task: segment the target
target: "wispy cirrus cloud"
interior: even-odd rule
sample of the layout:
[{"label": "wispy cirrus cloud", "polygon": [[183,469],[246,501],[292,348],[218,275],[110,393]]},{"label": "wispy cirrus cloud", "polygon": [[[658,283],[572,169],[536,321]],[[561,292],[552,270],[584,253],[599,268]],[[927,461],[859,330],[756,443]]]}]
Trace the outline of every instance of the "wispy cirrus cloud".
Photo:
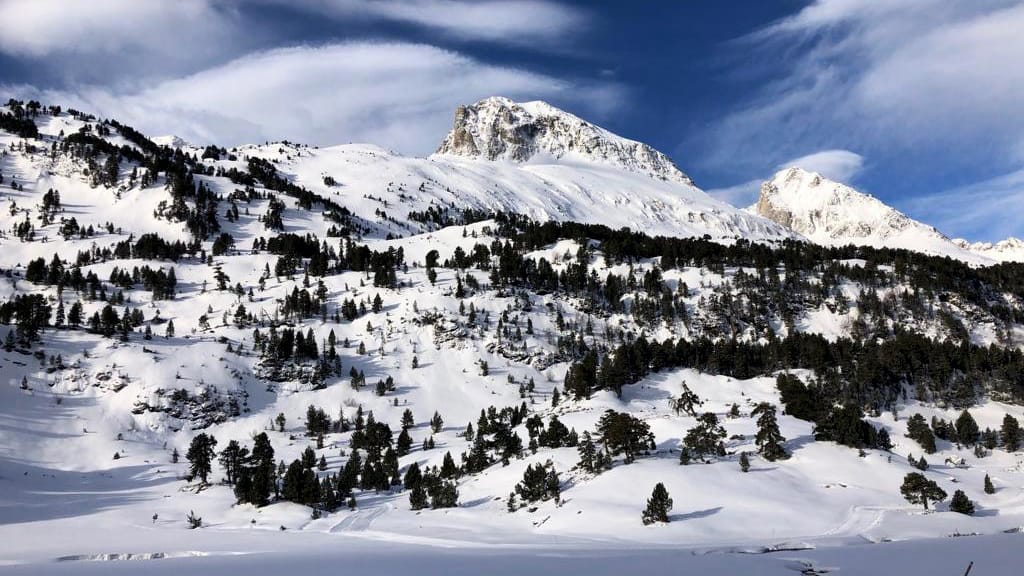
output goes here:
[{"label": "wispy cirrus cloud", "polygon": [[784,73],[766,82],[745,104],[711,124],[700,136],[707,145],[704,162],[711,166],[773,164],[807,149],[854,148],[870,155],[946,151],[960,155],[951,161],[970,162],[977,159],[1008,163],[1020,161],[1024,144],[1024,108],[1017,105],[1024,97],[1024,68],[1018,65],[1024,50],[1024,6],[1019,1],[1001,0],[961,3],[938,0],[909,0],[901,2],[878,2],[871,0],[816,0],[801,10],[739,41],[740,45],[754,57],[769,57],[784,61]]},{"label": "wispy cirrus cloud", "polygon": [[930,223],[951,236],[967,237],[975,241],[998,241],[1010,236],[1022,234],[1021,223],[1018,215],[1024,213],[1024,168],[992,179],[938,193],[916,197],[900,203],[907,213]]},{"label": "wispy cirrus cloud", "polygon": [[545,98],[597,113],[617,106],[623,91],[615,84],[587,84],[513,68],[490,65],[457,53],[422,44],[353,42],[313,47],[295,47],[263,51],[181,78],[168,80],[144,89],[120,91],[94,86],[70,90],[40,90],[26,86],[0,86],[0,90],[62,103],[121,119],[152,135],[171,133],[199,143],[235,144],[287,139],[316,144],[371,142],[406,153],[430,154],[450,127],[455,106],[497,94],[518,98]]},{"label": "wispy cirrus cloud", "polygon": [[545,0],[300,0],[260,0],[318,12],[327,16],[340,19],[376,19],[393,21],[423,27],[456,39],[494,42],[523,46],[560,45],[589,27],[591,18],[583,9]]}]

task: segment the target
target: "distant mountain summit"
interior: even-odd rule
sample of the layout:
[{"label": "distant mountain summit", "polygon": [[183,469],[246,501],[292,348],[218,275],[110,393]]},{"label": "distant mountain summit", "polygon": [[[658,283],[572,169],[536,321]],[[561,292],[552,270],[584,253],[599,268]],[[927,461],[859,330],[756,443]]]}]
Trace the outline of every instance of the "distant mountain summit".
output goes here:
[{"label": "distant mountain summit", "polygon": [[758,201],[748,210],[782,225],[800,234],[813,242],[825,245],[844,245],[849,244],[879,247],[903,248],[931,254],[947,256],[978,264],[992,264],[990,258],[959,245],[933,227],[915,220],[870,195],[843,184],[827,179],[819,174],[794,167],[778,171],[771,180],[762,184]]},{"label": "distant mountain summit", "polygon": [[1010,237],[1006,239],[995,243],[983,242],[970,243],[969,241],[962,239],[954,239],[953,242],[959,246],[970,251],[992,259],[998,261],[1007,261],[1024,262],[1024,240],[1014,237]]},{"label": "distant mountain summit", "polygon": [[453,127],[437,150],[437,154],[524,163],[540,157],[549,157],[561,160],[590,162],[608,165],[632,172],[644,174],[660,180],[692,185],[691,179],[678,168],[670,158],[646,144],[621,137],[569,113],[541,101],[518,103],[504,97],[491,97],[467,106],[460,106],[456,109]]}]

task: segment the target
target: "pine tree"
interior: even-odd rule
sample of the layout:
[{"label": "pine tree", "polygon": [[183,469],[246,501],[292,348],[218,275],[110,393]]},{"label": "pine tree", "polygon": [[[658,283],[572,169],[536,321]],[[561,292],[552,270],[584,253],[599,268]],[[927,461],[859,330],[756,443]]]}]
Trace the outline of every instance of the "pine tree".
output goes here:
[{"label": "pine tree", "polygon": [[415,511],[421,510],[428,507],[429,503],[427,494],[422,485],[418,484],[412,488],[409,498],[410,504],[410,508]]},{"label": "pine tree", "polygon": [[698,417],[697,425],[689,430],[682,441],[692,457],[703,459],[707,456],[725,456],[725,450],[723,440],[726,435],[725,428],[719,424],[716,414],[707,412]]},{"label": "pine tree", "polygon": [[741,471],[745,473],[749,471],[750,465],[749,459],[746,452],[741,452],[739,462]]},{"label": "pine tree", "polygon": [[435,411],[430,423],[432,431],[436,434],[441,432],[443,428],[444,422],[442,418],[439,413]]},{"label": "pine tree", "polygon": [[194,437],[186,454],[186,458],[190,463],[190,468],[189,479],[199,478],[202,484],[207,484],[212,465],[215,455],[214,449],[217,443],[215,438],[204,433],[201,433]]},{"label": "pine tree", "polygon": [[690,389],[685,381],[682,384],[682,392],[678,398],[670,398],[670,406],[677,415],[681,413],[690,416],[696,416],[696,408],[703,405],[703,401]]},{"label": "pine tree", "polygon": [[973,515],[975,511],[974,503],[969,499],[963,491],[958,489],[954,493],[951,499],[949,509],[953,512],[968,515]]},{"label": "pine tree", "polygon": [[220,455],[219,462],[225,471],[227,484],[232,485],[238,480],[244,460],[248,457],[248,449],[243,447],[235,440],[231,440]]},{"label": "pine tree", "polygon": [[767,461],[772,462],[781,458],[785,458],[787,454],[783,445],[785,439],[780,433],[776,416],[776,406],[763,401],[757,405],[751,414],[758,417],[757,422],[756,444],[759,452]]},{"label": "pine tree", "polygon": [[642,520],[644,525],[649,525],[658,522],[667,523],[669,520],[668,512],[673,508],[673,501],[663,484],[659,482],[655,487],[650,498],[647,501],[647,505],[642,515]]},{"label": "pine tree", "polygon": [[943,490],[933,481],[928,479],[921,473],[914,472],[907,474],[901,487],[901,492],[905,499],[912,504],[922,504],[927,511],[929,502],[940,502],[946,498],[947,493]]},{"label": "pine tree", "polygon": [[906,436],[916,441],[923,448],[926,453],[931,454],[936,452],[935,436],[924,417],[919,414],[915,414],[907,420],[907,432]]},{"label": "pine tree", "polygon": [[597,466],[597,451],[589,431],[585,431],[581,440],[578,446],[579,462],[579,467],[586,472],[590,473],[594,473],[598,471]]},{"label": "pine tree", "polygon": [[446,452],[445,454],[440,472],[440,476],[442,479],[457,478],[460,474],[458,467],[455,464],[450,452]]},{"label": "pine tree", "polygon": [[408,468],[403,479],[403,488],[407,490],[411,490],[421,485],[422,483],[422,473],[418,463],[413,462]]},{"label": "pine tree", "polygon": [[980,436],[980,431],[978,425],[970,413],[965,409],[957,419],[955,425],[957,436],[963,444],[970,446],[976,443]]},{"label": "pine tree", "polygon": [[415,426],[415,421],[412,413],[410,409],[405,409],[402,416],[401,423],[402,428],[405,429],[410,428]]},{"label": "pine tree", "polygon": [[1011,452],[1015,452],[1020,448],[1021,436],[1019,424],[1018,420],[1009,414],[1005,414],[1001,429],[1001,436],[1003,445],[1006,451]]},{"label": "pine tree", "polygon": [[412,444],[412,438],[408,433],[407,428],[403,427],[397,439],[396,444],[397,455],[400,457],[410,453]]},{"label": "pine tree", "polygon": [[988,474],[986,474],[984,480],[984,492],[987,494],[995,494],[995,488]]}]

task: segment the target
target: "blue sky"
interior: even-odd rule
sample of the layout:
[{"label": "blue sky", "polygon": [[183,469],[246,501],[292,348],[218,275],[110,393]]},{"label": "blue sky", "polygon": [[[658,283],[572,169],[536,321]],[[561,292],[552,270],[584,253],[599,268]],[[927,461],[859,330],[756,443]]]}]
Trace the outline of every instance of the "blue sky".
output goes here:
[{"label": "blue sky", "polygon": [[1024,233],[1024,107],[1024,4],[1007,0],[776,0],[647,2],[576,2],[549,0],[375,0],[89,0],[0,0],[0,94],[39,98],[117,117],[152,135],[174,133],[196,142],[237,143],[287,139],[323,145],[367,140],[409,154],[429,154],[449,127],[454,106],[490,95],[546,100],[625,136],[644,141],[669,154],[704,190],[741,206],[754,200],[759,182],[783,166],[798,164],[859,187],[954,236],[991,241]]}]

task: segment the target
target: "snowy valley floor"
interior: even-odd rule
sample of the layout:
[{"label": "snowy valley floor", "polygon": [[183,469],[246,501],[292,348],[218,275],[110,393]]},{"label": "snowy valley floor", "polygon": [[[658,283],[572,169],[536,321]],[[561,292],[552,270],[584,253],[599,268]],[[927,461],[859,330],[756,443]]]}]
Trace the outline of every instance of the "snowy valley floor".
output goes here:
[{"label": "snowy valley floor", "polygon": [[972,560],[974,575],[1017,575],[1024,558],[1021,534],[1012,534],[821,547],[773,552],[756,554],[754,548],[690,548],[686,546],[648,546],[551,540],[530,544],[487,544],[370,532],[356,535],[205,529],[199,531],[165,530],[144,525],[102,527],[103,519],[95,518],[80,522],[58,521],[0,527],[4,548],[0,569],[4,574],[228,574],[277,575],[289,573],[412,574],[427,575],[604,574],[812,574],[837,573],[844,575],[917,574],[961,575]]}]

